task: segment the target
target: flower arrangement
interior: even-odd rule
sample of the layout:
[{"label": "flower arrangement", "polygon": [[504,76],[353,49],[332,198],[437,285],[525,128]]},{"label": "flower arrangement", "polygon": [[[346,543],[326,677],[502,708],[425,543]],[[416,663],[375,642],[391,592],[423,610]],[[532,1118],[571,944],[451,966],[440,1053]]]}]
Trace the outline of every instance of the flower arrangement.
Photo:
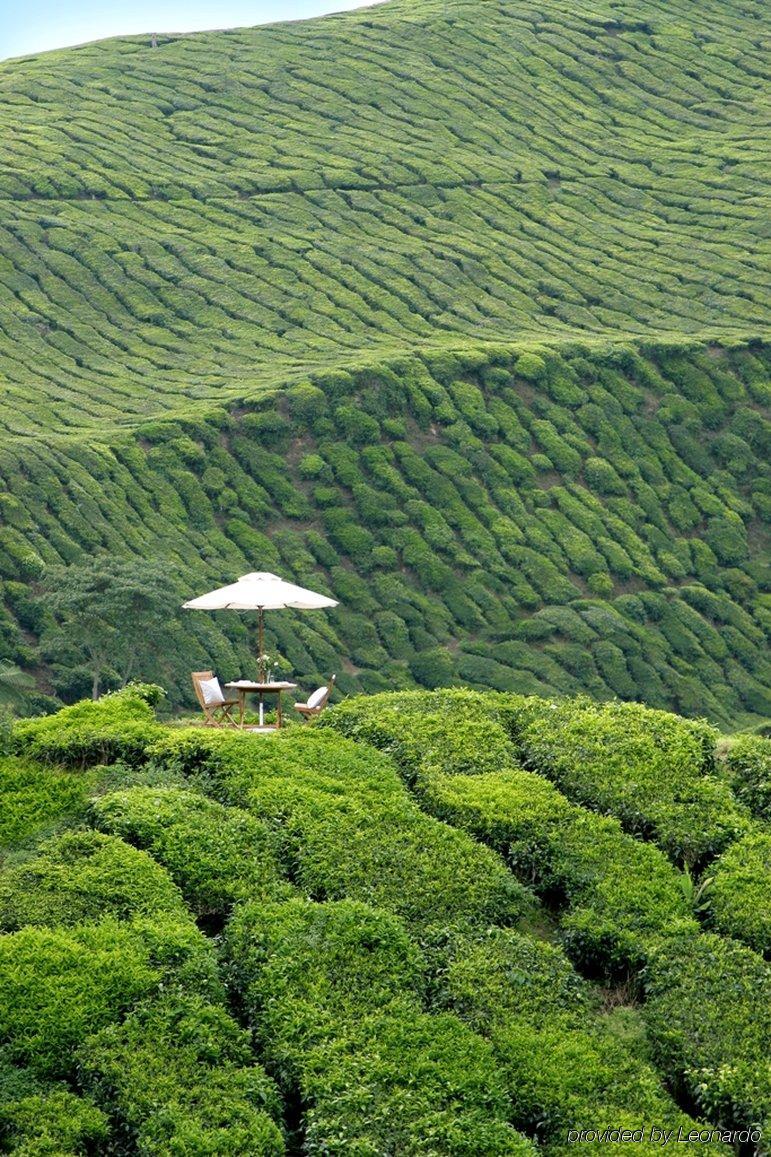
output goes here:
[{"label": "flower arrangement", "polygon": [[258,654],[258,660],[260,672],[265,672],[266,682],[274,682],[281,668],[289,669],[289,664],[284,660],[279,657],[273,660],[268,653]]}]

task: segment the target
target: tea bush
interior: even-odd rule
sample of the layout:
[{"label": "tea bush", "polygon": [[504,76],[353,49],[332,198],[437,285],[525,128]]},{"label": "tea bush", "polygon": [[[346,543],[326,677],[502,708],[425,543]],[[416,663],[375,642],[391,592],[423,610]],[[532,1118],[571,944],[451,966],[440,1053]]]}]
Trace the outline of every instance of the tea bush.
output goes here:
[{"label": "tea bush", "polygon": [[511,929],[489,929],[482,934],[458,937],[449,945],[447,965],[438,982],[440,1007],[451,1008],[478,1032],[489,1036],[494,1027],[505,1024],[513,1017],[539,1025],[557,1016],[565,1026],[579,1027],[594,1020],[593,1000],[589,984],[578,975],[564,952],[558,946]]},{"label": "tea bush", "polygon": [[759,819],[771,822],[771,739],[755,736],[739,736],[733,740],[724,755],[724,762],[733,792]]},{"label": "tea bush", "polygon": [[515,1123],[538,1137],[549,1153],[565,1151],[567,1131],[593,1119],[613,1122],[613,1128],[638,1129],[640,1120],[655,1119],[688,1131],[694,1124],[665,1092],[658,1074],[646,1057],[639,1056],[639,1041],[627,1043],[613,1035],[606,1018],[596,1013],[588,986],[577,977],[563,953],[556,947],[505,929],[457,944],[441,987],[444,1001],[475,1028],[489,1037],[512,1099]]},{"label": "tea bush", "polygon": [[405,1146],[417,1154],[495,1154],[532,1152],[531,1146],[508,1125],[506,1097],[488,1045],[451,1015],[433,1016],[421,1012],[419,995],[424,983],[420,958],[396,918],[355,901],[318,904],[295,900],[279,905],[247,905],[235,911],[226,931],[226,950],[251,1023],[266,1054],[285,1082],[295,1080],[308,1107],[306,1133],[309,1151],[377,1153]]},{"label": "tea bush", "polygon": [[[704,539],[724,522],[734,537],[765,516],[761,452],[753,470],[730,474],[721,458],[727,426],[747,410],[746,348],[689,347],[676,365],[656,342],[618,361],[618,348],[552,346],[548,351],[551,378],[535,388],[513,373],[523,348],[507,344],[466,348],[449,381],[469,415],[460,422],[442,358],[373,350],[373,365],[341,373],[316,367],[307,388],[330,394],[331,410],[353,411],[380,425],[377,440],[354,449],[334,423],[291,411],[292,371],[277,373],[270,388],[232,382],[223,410],[203,409],[145,424],[121,411],[120,433],[107,424],[88,448],[69,434],[55,447],[38,443],[34,457],[11,441],[0,457],[0,475],[17,525],[6,528],[4,640],[8,658],[40,671],[67,701],[87,690],[81,657],[63,655],[37,595],[47,567],[98,556],[157,558],[190,595],[260,565],[337,596],[341,606],[328,616],[269,616],[266,641],[309,686],[336,668],[343,693],[411,685],[450,686],[460,681],[525,694],[588,693],[603,700],[616,696],[744,727],[771,710],[764,621],[758,585],[759,535],[748,536],[745,559],[717,555]],[[193,704],[190,670],[212,665],[225,679],[248,672],[254,653],[254,625],[249,617],[192,615],[169,627],[169,641],[154,661],[174,704]],[[703,391],[727,389],[730,399],[714,430],[686,398],[677,379],[685,364],[696,371]],[[700,434],[673,442],[670,415],[685,405]],[[544,635],[543,615],[573,619],[568,640],[556,620]],[[538,452],[533,433],[548,442],[553,459]],[[48,229],[23,249],[27,255],[52,234]],[[597,462],[615,473],[597,485]],[[702,462],[703,478],[687,462],[696,453]],[[152,402],[164,410],[168,400],[156,391]]]},{"label": "tea bush", "polygon": [[376,1013],[347,1026],[346,1034],[317,1046],[309,1057],[301,1083],[303,1094],[312,1101],[306,1117],[306,1144],[309,1152],[370,1153],[405,1151],[424,1157],[440,1152],[453,1157],[474,1153],[484,1157],[501,1157],[508,1154],[534,1157],[535,1147],[508,1123],[511,1112],[504,1082],[489,1045],[450,1015],[428,1015],[407,1009],[399,1013]]},{"label": "tea bush", "polygon": [[623,833],[617,821],[595,815],[574,804],[535,774],[517,768],[506,727],[514,730],[549,706],[541,701],[452,692],[416,693],[354,700],[328,711],[323,727],[337,729],[391,752],[416,790],[421,803],[431,814],[468,832],[503,854],[519,877],[532,882],[542,895],[558,896],[569,905],[561,920],[562,933],[577,961],[612,972],[640,966],[645,959],[649,939],[664,935],[689,934],[696,929],[680,877],[659,851]]},{"label": "tea bush", "polygon": [[[696,1126],[668,1092],[715,1124],[736,1127],[769,1120],[769,964],[737,939],[765,951],[767,834],[735,802],[714,764],[712,728],[627,704],[597,705],[451,687],[347,699],[310,727],[297,725],[268,738],[195,727],[165,727],[140,712],[128,762],[70,772],[14,757],[4,762],[25,807],[32,772],[79,785],[60,822],[81,824],[46,840],[46,810],[18,829],[35,847],[11,846],[0,888],[0,1147],[79,1154],[99,1146],[170,1157],[178,1151],[279,1154],[287,1147],[322,1153],[505,1154],[543,1150],[564,1157],[566,1129],[601,1118],[632,1128],[649,1119],[686,1131]],[[679,872],[659,847],[561,792],[556,781],[564,775],[570,792],[603,790],[608,811],[629,798],[642,817],[656,814],[649,760],[664,783],[658,842],[703,783],[717,784],[744,827],[700,876]],[[63,743],[76,767],[115,738],[129,692],[92,706],[86,740],[74,708],[63,713]],[[647,1005],[603,1011],[616,995],[608,983]],[[251,1032],[247,1037],[225,1010],[226,995]],[[182,897],[223,950],[196,929]],[[710,839],[720,838],[719,811],[708,815]],[[544,625],[581,629],[559,615]],[[703,932],[693,910],[721,934]]]},{"label": "tea bush", "polygon": [[430,812],[496,847],[521,877],[532,882],[538,892],[548,898],[561,899],[567,905],[560,919],[561,935],[572,957],[583,966],[614,974],[641,967],[651,944],[662,936],[684,936],[697,930],[679,876],[657,849],[642,844],[622,832],[616,821],[588,813],[570,803],[531,773],[514,770],[482,776],[454,777],[433,774],[421,790],[421,800]]},{"label": "tea bush", "polygon": [[401,916],[420,937],[449,925],[492,921],[513,922],[531,906],[532,899],[493,853],[457,831],[425,815],[406,792],[390,759],[331,733],[312,729],[283,732],[268,745],[256,745],[250,736],[180,732],[153,746],[153,758],[168,767],[182,767],[210,784],[212,793],[228,804],[244,808],[278,830],[282,861],[293,882],[306,894],[320,899],[359,899]]},{"label": "tea bush", "polygon": [[747,815],[736,804],[727,785],[713,775],[716,730],[702,722],[690,721],[634,704],[597,705],[583,699],[554,703],[530,701],[523,705],[520,723],[515,704],[511,718],[514,738],[524,766],[547,776],[572,800],[618,818],[628,832],[653,838],[674,860],[693,864],[720,851],[748,829]]},{"label": "tea bush", "polygon": [[[512,708],[507,696],[458,688],[394,692],[377,695],[352,697],[330,709],[318,722],[319,730],[332,729],[360,742],[368,743],[393,756],[403,774],[413,781],[426,757],[428,763],[437,764],[446,774],[501,770],[502,764],[516,762],[516,752],[508,735],[488,724],[508,724]],[[401,729],[398,724],[403,719],[407,725]]]},{"label": "tea bush", "polygon": [[748,948],[708,933],[695,938],[667,941],[651,961],[646,974],[648,999],[643,1011],[659,1065],[670,1081],[684,1086],[696,1105],[711,1121],[746,1130],[752,1124],[768,1128],[771,1103],[771,966]]},{"label": "tea bush", "polygon": [[446,774],[477,774],[498,770],[517,763],[550,779],[574,802],[617,817],[629,833],[653,839],[675,860],[693,864],[715,854],[750,828],[749,818],[718,773],[714,752],[718,733],[711,726],[633,704],[596,704],[582,697],[555,701],[533,697],[472,693],[459,689],[426,694],[419,692],[354,699],[339,705],[320,723],[392,753],[411,783],[419,771],[434,764]]},{"label": "tea bush", "polygon": [[12,1099],[0,1101],[0,1135],[4,1142],[4,1148],[20,1157],[80,1157],[83,1153],[103,1151],[109,1140],[109,1123],[107,1118],[89,1099],[75,1095],[63,1086],[52,1085],[39,1091],[35,1088]]},{"label": "tea bush", "polygon": [[716,930],[740,940],[761,953],[771,956],[771,834],[765,830],[751,833],[735,843],[708,869],[709,879],[706,892],[708,917]]},{"label": "tea bush", "polygon": [[104,795],[92,801],[90,816],[95,826],[150,852],[168,871],[196,915],[224,914],[239,898],[270,898],[281,890],[275,838],[265,825],[240,808],[227,807],[196,792],[173,787],[153,787],[147,786]]},{"label": "tea bush", "polygon": [[337,1026],[405,1000],[413,1005],[423,983],[423,961],[400,921],[385,912],[351,899],[317,904],[299,897],[280,903],[247,903],[236,908],[226,928],[225,946],[233,977],[243,996],[260,1043],[283,1080],[296,1070],[308,1050],[335,1031]]},{"label": "tea bush", "polygon": [[286,1151],[279,1123],[281,1106],[275,1086],[253,1059],[249,1039],[224,1010],[193,995],[171,995],[141,1005],[122,1022],[109,1025],[87,1039],[78,1052],[78,1080],[140,1154],[155,1157],[169,1157],[184,1152],[277,1157]]},{"label": "tea bush", "polygon": [[409,783],[414,783],[424,769],[437,769],[448,775],[483,774],[509,767],[517,761],[515,748],[496,718],[496,702],[494,698],[459,689],[427,695],[423,692],[388,693],[382,696],[356,697],[339,706],[319,721],[321,729],[331,728],[359,741],[369,743],[392,756]]},{"label": "tea bush", "polygon": [[131,847],[120,839],[90,831],[69,832],[40,846],[34,859],[0,873],[0,931],[12,932],[29,925],[40,927],[66,927],[107,917],[126,919],[166,914],[183,921],[186,912],[181,895],[165,870],[148,855]]},{"label": "tea bush", "polygon": [[57,929],[29,927],[0,937],[0,1044],[6,1044],[11,1060],[27,1064],[41,1076],[63,1077],[73,1072],[74,1051],[87,1036],[124,1015],[136,1002],[157,992],[160,987],[180,987],[221,1000],[223,993],[211,947],[190,922],[172,918],[121,922],[109,917],[99,923]]},{"label": "tea bush", "polygon": [[94,786],[94,777],[36,763],[26,758],[9,757],[0,759],[0,847],[9,847],[26,842],[42,832],[48,832],[68,822],[74,822],[86,815],[88,791]]},{"label": "tea bush", "polygon": [[143,763],[147,747],[164,734],[163,728],[157,723],[153,709],[141,692],[129,687],[124,690],[107,695],[97,701],[83,701],[63,709],[54,715],[20,722],[14,730],[13,740],[16,751],[39,761],[79,768],[121,760],[128,764]]}]

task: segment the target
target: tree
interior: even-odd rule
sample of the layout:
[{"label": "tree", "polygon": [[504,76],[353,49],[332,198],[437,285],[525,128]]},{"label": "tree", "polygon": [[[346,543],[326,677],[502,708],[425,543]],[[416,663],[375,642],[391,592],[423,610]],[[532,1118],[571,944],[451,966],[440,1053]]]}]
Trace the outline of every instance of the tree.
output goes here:
[{"label": "tree", "polygon": [[6,660],[0,660],[0,711],[10,711],[14,708],[22,705],[29,694],[35,690],[35,681],[32,676],[24,672],[17,666]]},{"label": "tree", "polygon": [[178,604],[178,594],[169,581],[168,569],[159,563],[112,558],[104,555],[84,565],[52,568],[45,574],[43,598],[52,620],[42,639],[43,646],[50,653],[66,657],[88,668],[92,682],[92,697],[97,700],[105,676],[112,675],[123,685],[139,674],[146,677],[162,668],[164,655],[170,652],[173,616]]}]

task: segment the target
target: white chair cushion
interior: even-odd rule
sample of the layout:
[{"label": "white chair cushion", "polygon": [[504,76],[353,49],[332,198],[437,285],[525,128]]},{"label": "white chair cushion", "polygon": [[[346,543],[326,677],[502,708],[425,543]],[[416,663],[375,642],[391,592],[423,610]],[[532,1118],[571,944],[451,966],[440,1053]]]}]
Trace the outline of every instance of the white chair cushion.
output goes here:
[{"label": "white chair cushion", "polygon": [[308,698],[306,706],[310,708],[314,708],[319,706],[323,702],[327,695],[327,686],[323,686],[316,689]]},{"label": "white chair cushion", "polygon": [[225,702],[225,697],[223,693],[218,678],[214,678],[200,681],[200,686],[201,692],[204,702],[207,706],[218,706]]}]

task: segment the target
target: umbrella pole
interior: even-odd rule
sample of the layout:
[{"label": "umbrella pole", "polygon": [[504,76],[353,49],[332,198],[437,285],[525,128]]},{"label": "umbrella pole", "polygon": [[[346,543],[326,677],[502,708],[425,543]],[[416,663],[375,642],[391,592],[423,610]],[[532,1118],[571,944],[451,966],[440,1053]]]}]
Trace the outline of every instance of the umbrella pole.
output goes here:
[{"label": "umbrella pole", "polygon": [[[259,670],[259,681],[264,684],[266,676],[263,657],[264,653],[264,613],[261,606],[258,610]],[[259,726],[264,727],[264,704],[263,693],[260,691],[259,700]]]}]

